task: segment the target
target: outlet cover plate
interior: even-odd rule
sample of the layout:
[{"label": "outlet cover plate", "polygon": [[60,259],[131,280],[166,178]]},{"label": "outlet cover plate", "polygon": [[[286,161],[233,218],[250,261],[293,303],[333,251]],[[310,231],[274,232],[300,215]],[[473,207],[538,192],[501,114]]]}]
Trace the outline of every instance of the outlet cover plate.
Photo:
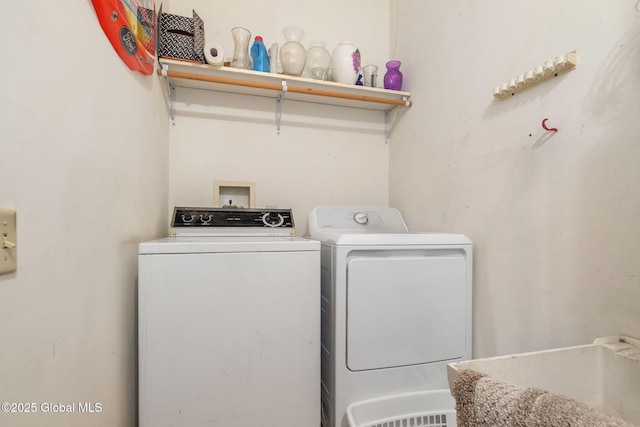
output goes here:
[{"label": "outlet cover plate", "polygon": [[0,274],[5,274],[13,272],[17,270],[17,238],[16,215],[16,211],[12,209],[0,208],[0,231],[1,235],[0,246]]}]

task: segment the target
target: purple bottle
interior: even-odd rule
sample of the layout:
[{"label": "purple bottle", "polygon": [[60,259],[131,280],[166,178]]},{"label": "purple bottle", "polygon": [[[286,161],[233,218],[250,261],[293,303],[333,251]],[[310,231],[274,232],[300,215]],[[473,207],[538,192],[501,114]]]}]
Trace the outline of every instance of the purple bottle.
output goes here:
[{"label": "purple bottle", "polygon": [[385,73],[383,81],[385,89],[396,90],[400,91],[402,87],[403,80],[403,76],[399,69],[401,64],[401,62],[397,60],[391,60],[386,63],[387,72]]}]

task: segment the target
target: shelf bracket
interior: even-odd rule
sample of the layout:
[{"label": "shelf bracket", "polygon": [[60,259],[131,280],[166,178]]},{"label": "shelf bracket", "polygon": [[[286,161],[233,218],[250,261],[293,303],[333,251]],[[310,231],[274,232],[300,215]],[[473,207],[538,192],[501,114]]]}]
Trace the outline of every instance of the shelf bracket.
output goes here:
[{"label": "shelf bracket", "polygon": [[[394,128],[400,117],[402,113],[407,108],[397,107],[392,108],[392,109],[385,111],[384,115],[385,117],[385,143],[389,144],[391,132]],[[408,101],[408,97],[403,97],[406,107],[410,107],[410,102]]]},{"label": "shelf bracket", "polygon": [[176,106],[175,108],[176,100],[176,88],[174,84],[173,83],[169,83],[169,87],[170,107],[171,125],[174,127],[176,126],[176,118],[175,120],[176,112]]},{"label": "shelf bracket", "polygon": [[165,79],[165,83],[166,81],[170,105],[170,113],[171,125],[175,127],[176,124],[175,119],[175,115],[176,111],[175,107],[176,97],[176,89],[174,84],[169,80],[168,71],[168,64],[162,64],[161,74]]},{"label": "shelf bracket", "polygon": [[277,135],[280,135],[281,116],[282,110],[282,105],[284,101],[284,96],[288,89],[286,80],[282,80],[282,91],[278,95],[276,99],[276,119]]},{"label": "shelf bracket", "polygon": [[389,144],[390,134],[389,114],[391,110],[389,110],[384,112],[384,124],[385,140],[385,144]]}]

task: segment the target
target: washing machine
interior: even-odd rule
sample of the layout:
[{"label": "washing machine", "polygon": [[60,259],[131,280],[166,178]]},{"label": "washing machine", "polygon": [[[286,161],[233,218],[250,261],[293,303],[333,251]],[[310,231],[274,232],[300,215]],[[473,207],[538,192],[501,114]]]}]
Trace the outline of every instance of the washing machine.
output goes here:
[{"label": "washing machine", "polygon": [[138,294],[139,342],[139,423],[140,427],[198,426],[227,427],[266,426],[319,426],[320,419],[320,242],[294,236],[293,214],[285,209],[178,208],[174,209],[171,237],[139,244],[139,290]]},{"label": "washing machine", "polygon": [[349,404],[368,399],[415,391],[448,389],[446,365],[452,362],[470,359],[472,346],[472,243],[464,234],[410,233],[399,211],[394,208],[362,206],[320,206],[309,212],[308,233],[311,238],[321,241],[321,344],[322,422],[324,427],[347,427],[346,410]]}]

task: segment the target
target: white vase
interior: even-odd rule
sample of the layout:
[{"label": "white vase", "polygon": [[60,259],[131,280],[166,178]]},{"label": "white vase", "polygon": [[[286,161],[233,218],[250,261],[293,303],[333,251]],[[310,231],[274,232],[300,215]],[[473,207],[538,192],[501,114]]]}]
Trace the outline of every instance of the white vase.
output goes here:
[{"label": "white vase", "polygon": [[347,41],[343,41],[334,49],[331,58],[332,73],[334,81],[347,84],[356,84],[360,70],[360,53],[355,44]]}]

